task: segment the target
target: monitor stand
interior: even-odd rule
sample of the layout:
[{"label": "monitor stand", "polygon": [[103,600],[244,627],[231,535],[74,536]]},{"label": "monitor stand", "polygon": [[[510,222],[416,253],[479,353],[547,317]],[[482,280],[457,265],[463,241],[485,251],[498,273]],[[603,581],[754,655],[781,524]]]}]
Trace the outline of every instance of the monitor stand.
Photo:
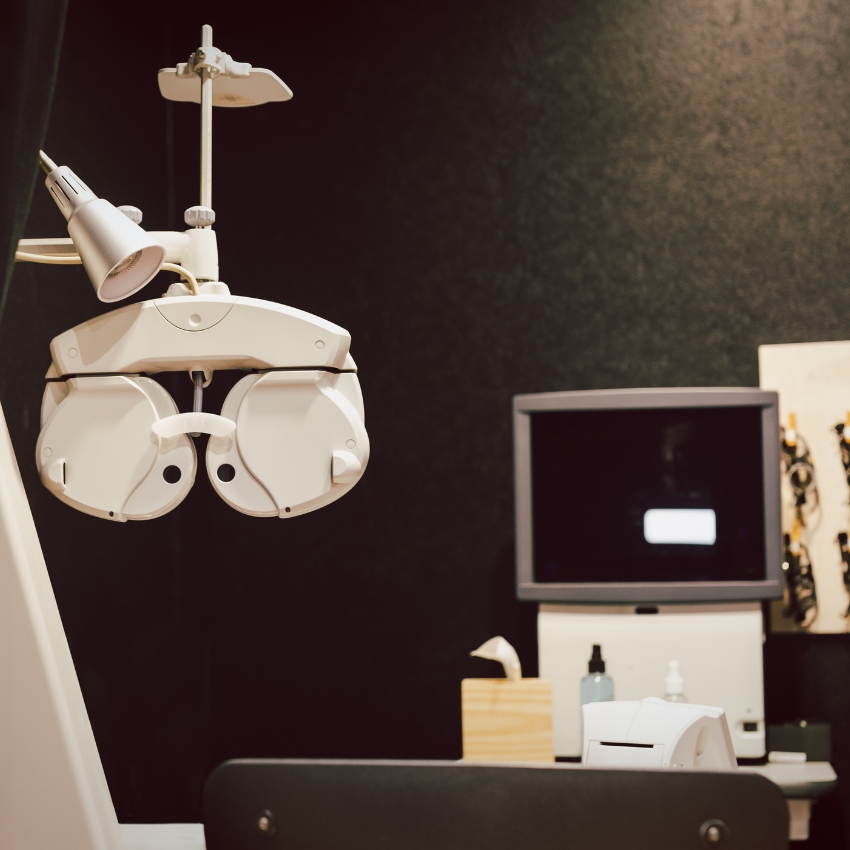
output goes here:
[{"label": "monitor stand", "polygon": [[615,700],[640,700],[646,697],[663,697],[669,660],[679,660],[687,702],[722,707],[726,712],[737,758],[759,758],[765,756],[765,736],[762,649],[764,635],[761,603],[722,603],[691,605],[647,605],[603,606],[543,604],[538,611],[539,676],[552,680],[554,745],[557,757],[581,757],[580,680],[587,674],[593,644],[601,644],[607,674],[613,678]]}]

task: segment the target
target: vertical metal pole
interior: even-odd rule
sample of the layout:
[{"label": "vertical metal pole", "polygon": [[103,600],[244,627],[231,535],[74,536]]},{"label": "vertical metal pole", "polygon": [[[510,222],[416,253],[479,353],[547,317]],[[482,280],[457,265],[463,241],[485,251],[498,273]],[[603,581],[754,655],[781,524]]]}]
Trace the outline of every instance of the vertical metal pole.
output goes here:
[{"label": "vertical metal pole", "polygon": [[[213,80],[209,69],[202,69],[201,74],[201,158],[200,205],[211,208],[212,174],[212,90]],[[213,47],[212,26],[204,25],[202,29],[201,48]]]},{"label": "vertical metal pole", "polygon": [[[193,400],[193,412],[202,412],[203,408],[203,385],[205,376],[203,371],[193,371],[192,375],[194,387]],[[191,432],[190,436],[195,437],[199,437],[201,432]]]}]

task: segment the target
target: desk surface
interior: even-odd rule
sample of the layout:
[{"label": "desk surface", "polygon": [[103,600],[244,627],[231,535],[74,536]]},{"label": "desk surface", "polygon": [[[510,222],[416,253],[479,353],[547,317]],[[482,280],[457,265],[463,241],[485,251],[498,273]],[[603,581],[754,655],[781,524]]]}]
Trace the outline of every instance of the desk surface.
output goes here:
[{"label": "desk surface", "polygon": [[121,824],[121,830],[126,850],[205,850],[205,838],[202,824]]},{"label": "desk surface", "polygon": [[837,784],[837,776],[829,762],[807,762],[800,764],[788,764],[770,763],[763,765],[739,767],[741,771],[757,772],[779,785],[786,797],[794,799],[817,799],[831,792]]}]

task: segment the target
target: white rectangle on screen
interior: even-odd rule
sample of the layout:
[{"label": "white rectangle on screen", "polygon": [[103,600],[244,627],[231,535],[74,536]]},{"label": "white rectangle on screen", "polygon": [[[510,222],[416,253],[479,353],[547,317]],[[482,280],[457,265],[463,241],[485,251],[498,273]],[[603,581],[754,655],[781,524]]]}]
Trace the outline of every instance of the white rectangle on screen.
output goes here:
[{"label": "white rectangle on screen", "polygon": [[715,511],[710,509],[650,509],[644,513],[644,536],[647,542],[654,544],[678,544],[713,545],[716,541],[716,518]]}]

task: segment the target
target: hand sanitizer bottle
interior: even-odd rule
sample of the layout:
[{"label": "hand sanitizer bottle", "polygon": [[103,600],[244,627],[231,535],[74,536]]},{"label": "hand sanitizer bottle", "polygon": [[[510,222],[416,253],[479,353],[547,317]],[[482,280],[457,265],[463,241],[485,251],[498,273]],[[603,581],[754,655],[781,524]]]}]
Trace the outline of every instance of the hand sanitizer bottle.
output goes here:
[{"label": "hand sanitizer bottle", "polygon": [[679,671],[679,661],[673,660],[668,661],[668,675],[665,681],[665,692],[664,699],[671,702],[686,703],[687,701],[684,692],[684,681]]},{"label": "hand sanitizer bottle", "polygon": [[589,703],[614,700],[614,690],[613,681],[610,676],[605,675],[605,663],[602,658],[600,645],[593,645],[592,656],[588,665],[588,675],[581,679],[581,705]]}]

